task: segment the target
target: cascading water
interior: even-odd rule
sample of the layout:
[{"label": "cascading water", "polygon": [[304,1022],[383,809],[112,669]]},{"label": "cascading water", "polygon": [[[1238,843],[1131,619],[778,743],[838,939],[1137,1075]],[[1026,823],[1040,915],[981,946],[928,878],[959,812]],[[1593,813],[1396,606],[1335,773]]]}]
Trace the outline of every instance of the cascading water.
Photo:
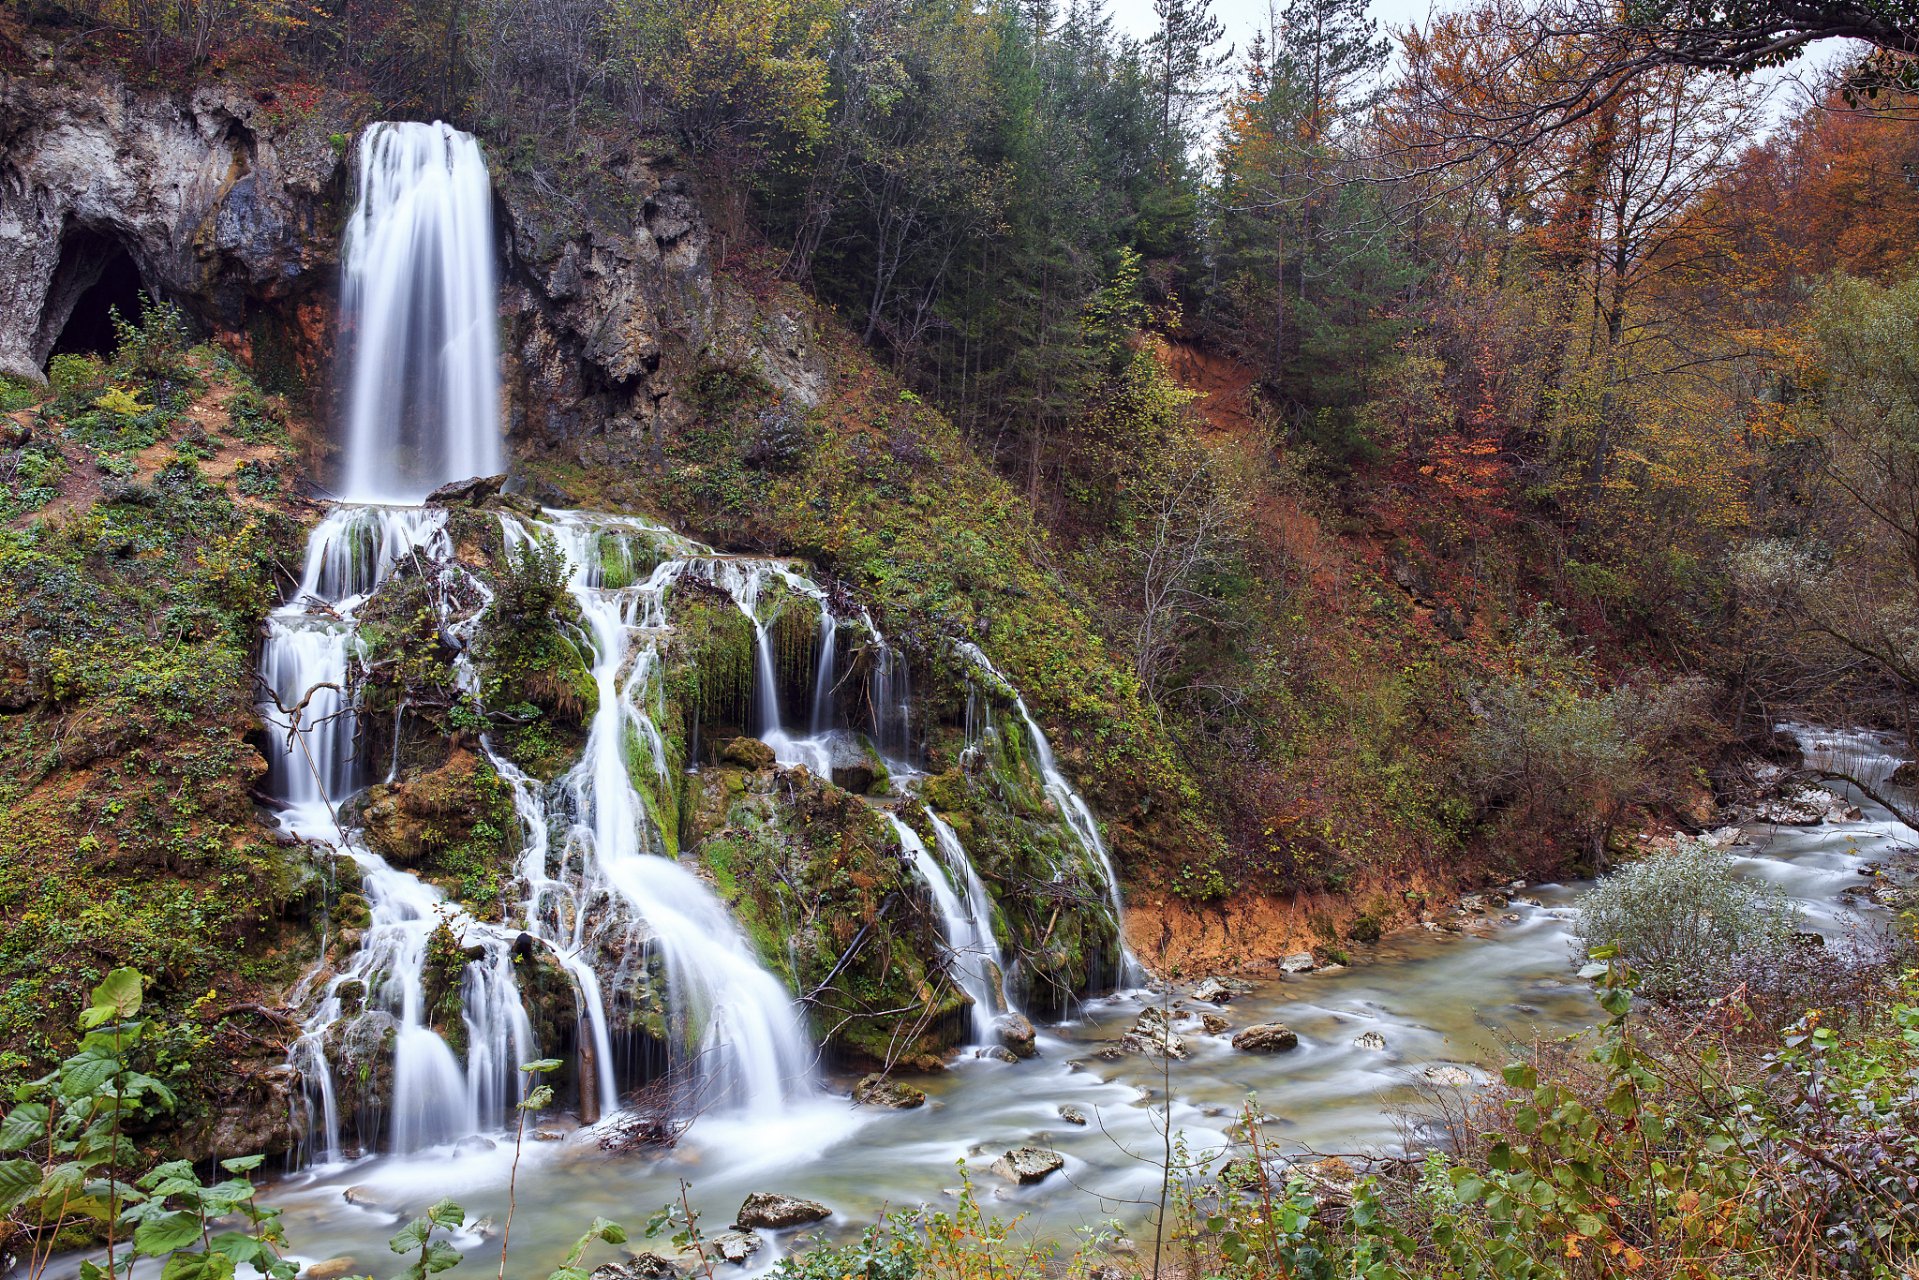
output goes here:
[{"label": "cascading water", "polygon": [[353,502],[416,502],[442,483],[501,472],[496,293],[489,173],[476,139],[441,123],[372,124],[360,139],[357,200],[348,224],[343,252],[342,345],[351,357],[342,495]]},{"label": "cascading water", "polygon": [[[281,827],[302,840],[333,844],[357,865],[370,916],[359,947],[321,993],[291,1055],[318,1097],[315,1150],[334,1162],[346,1155],[332,1058],[342,1052],[341,1038],[356,1033],[373,1042],[392,1034],[391,1146],[408,1151],[501,1124],[520,1095],[519,1064],[537,1055],[531,1026],[520,1000],[510,958],[514,933],[476,922],[415,876],[391,866],[338,828],[337,807],[359,784],[355,747],[356,714],[347,691],[350,665],[356,656],[355,615],[368,598],[403,562],[424,576],[455,573],[441,510],[345,506],[331,512],[309,536],[302,582],[293,599],[270,616],[261,662],[262,681],[273,693],[260,712],[269,729],[269,793],[282,803]],[[458,1016],[468,1053],[464,1067],[429,1022],[451,1012],[426,1008],[431,937],[443,925],[462,947],[480,947],[481,959],[460,966]],[[461,637],[473,625],[470,618],[448,626]]]},{"label": "cascading water", "polygon": [[[349,1155],[345,1132],[407,1152],[504,1124],[527,1086],[518,1066],[541,1055],[515,963],[530,942],[569,975],[577,1004],[581,1113],[590,1120],[620,1104],[609,1008],[663,998],[664,1039],[701,1082],[699,1104],[763,1118],[819,1091],[804,1017],[706,884],[676,859],[662,807],[684,765],[663,735],[665,595],[674,583],[695,578],[726,594],[754,628],[754,725],[780,765],[804,765],[823,777],[878,755],[896,777],[914,774],[908,670],[865,615],[873,651],[870,742],[840,724],[835,698],[841,627],[822,589],[783,560],[725,556],[643,522],[570,512],[500,517],[508,550],[539,537],[561,548],[582,626],[577,639],[599,698],[581,759],[551,785],[528,777],[481,735],[481,747],[514,796],[523,849],[504,924],[484,923],[340,829],[339,807],[373,775],[357,755],[358,713],[351,694],[358,610],[396,572],[431,579],[461,688],[477,694],[479,678],[465,656],[486,588],[454,559],[443,510],[342,504],[311,535],[300,591],[271,618],[260,674],[274,696],[261,710],[273,733],[269,785],[292,835],[333,844],[357,865],[367,912],[356,948],[335,972],[312,975],[311,1014],[292,1053],[317,1103],[313,1147],[331,1161]],[[489,178],[476,143],[443,125],[374,125],[361,141],[359,192],[347,239],[341,336],[352,357],[342,488],[359,501],[419,501],[432,487],[501,469]],[[896,829],[939,903],[954,975],[972,999],[976,1038],[1006,1000],[991,900],[953,830],[931,813],[937,853],[901,824]],[[818,606],[819,634],[803,736],[782,723],[773,623],[795,604]],[[1027,716],[1049,795],[1117,892],[1091,813],[1054,767],[1046,742]],[[364,1092],[365,1073],[378,1055],[390,1055],[391,1084]],[[396,710],[393,774],[406,714]]]},{"label": "cascading water", "polygon": [[[919,835],[895,814],[887,814],[901,844],[930,890],[940,917],[953,978],[972,1001],[972,1026],[975,1043],[987,1040],[995,1010],[1008,1002],[996,997],[1003,961],[991,927],[990,905],[982,915],[971,891],[978,877],[961,849],[957,860],[969,882],[968,900],[963,902],[953,888],[946,868],[926,847]],[[939,839],[943,853],[952,858],[945,839]],[[936,833],[944,827],[934,818]],[[951,848],[959,849],[955,839]]]},{"label": "cascading water", "polygon": [[[1089,805],[1059,770],[1048,739],[1033,718],[1022,697],[976,645],[966,641],[956,645],[957,651],[1010,696],[1028,732],[1045,791],[1086,853],[1096,861],[1104,877],[1113,923],[1120,939],[1121,961],[1120,985],[1144,982],[1146,971],[1124,942],[1124,910],[1118,877]],[[971,739],[976,709],[968,702],[968,734]]]},{"label": "cascading water", "polygon": [[[557,542],[569,564],[568,588],[589,629],[599,701],[582,758],[556,785],[564,820],[558,851],[549,848],[551,824],[542,818],[528,847],[527,866],[542,868],[554,851],[562,864],[580,866],[580,899],[610,889],[629,909],[627,956],[655,949],[664,962],[673,1024],[688,1040],[680,1047],[698,1066],[703,1104],[728,1104],[758,1115],[778,1111],[790,1098],[813,1093],[812,1050],[801,1016],[783,985],[761,966],[722,904],[705,884],[665,853],[663,834],[629,774],[628,743],[643,745],[644,768],[666,781],[666,747],[645,702],[658,695],[656,637],[666,629],[663,598],[668,585],[689,573],[743,589],[736,597],[746,609],[765,573],[780,572],[797,584],[805,581],[769,563],[745,565],[715,558],[676,558],[663,563],[641,584],[611,589],[598,586],[596,546],[604,521],[568,512],[545,522],[504,521],[510,544],[543,534]],[[585,911],[576,907],[570,949],[577,953],[588,941]],[[530,925],[548,931],[551,913],[537,905],[527,912]],[[539,807],[530,787],[516,787],[524,812]]]}]

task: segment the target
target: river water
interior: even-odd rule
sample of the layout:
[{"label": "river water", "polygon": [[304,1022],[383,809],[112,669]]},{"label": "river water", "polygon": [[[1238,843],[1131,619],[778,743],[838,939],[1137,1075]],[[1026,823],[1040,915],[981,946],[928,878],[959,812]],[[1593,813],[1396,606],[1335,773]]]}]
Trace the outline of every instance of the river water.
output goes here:
[{"label": "river water", "polygon": [[[638,1227],[685,1183],[707,1231],[723,1229],[749,1192],[775,1191],[817,1199],[836,1212],[814,1231],[826,1239],[849,1236],[890,1209],[951,1206],[964,1160],[985,1204],[1003,1216],[1025,1215],[1025,1230],[1069,1245],[1080,1231],[1114,1223],[1139,1231],[1148,1218],[1170,1082],[1172,1126],[1196,1153],[1220,1149],[1244,1099],[1256,1093],[1270,1136],[1289,1150],[1383,1154],[1400,1149],[1394,1107],[1414,1101],[1416,1085],[1496,1069],[1511,1038],[1564,1035],[1590,1026],[1598,1013],[1588,988],[1574,977],[1567,931],[1581,884],[1532,886],[1501,911],[1488,937],[1413,930],[1389,935],[1342,970],[1256,983],[1252,992],[1219,1007],[1143,991],[1091,1003],[1074,1020],[1040,1029],[1038,1058],[1016,1063],[964,1056],[941,1075],[911,1079],[929,1095],[926,1107],[899,1113],[855,1107],[845,1095],[850,1082],[828,1080],[828,1096],[793,1107],[777,1120],[702,1117],[671,1152],[617,1158],[602,1151],[590,1130],[523,1144],[512,1233],[515,1273],[544,1274],[596,1214]],[[391,1274],[400,1268],[384,1243],[406,1215],[445,1195],[460,1201],[472,1219],[504,1217],[513,1147],[509,1136],[489,1150],[443,1148],[312,1168],[275,1185],[266,1198],[284,1209],[293,1252],[307,1261],[350,1256],[356,1273]],[[1747,827],[1751,842],[1735,850],[1743,874],[1777,881],[1802,903],[1810,926],[1832,935],[1858,926],[1837,895],[1912,833],[1856,794],[1866,819],[1801,828]],[[1110,1063],[1093,1056],[1101,1040],[1121,1034],[1147,1003],[1166,1000],[1225,1017],[1234,1029],[1265,1021],[1284,1021],[1301,1039],[1293,1052],[1263,1056],[1232,1050],[1229,1036],[1181,1029],[1191,1056],[1167,1065],[1137,1054]],[[986,1167],[1003,1151],[1021,1145],[1049,1146],[1066,1156],[1065,1169],[1033,1187],[1013,1188]],[[499,1243],[482,1230],[459,1236],[471,1266],[494,1267]],[[765,1269],[793,1239],[764,1233],[769,1246],[735,1276]],[[1077,1107],[1091,1122],[1082,1128],[1061,1119],[1061,1104]],[[1370,1031],[1384,1041],[1384,1050],[1355,1043]],[[620,1253],[602,1245],[588,1265]]]}]

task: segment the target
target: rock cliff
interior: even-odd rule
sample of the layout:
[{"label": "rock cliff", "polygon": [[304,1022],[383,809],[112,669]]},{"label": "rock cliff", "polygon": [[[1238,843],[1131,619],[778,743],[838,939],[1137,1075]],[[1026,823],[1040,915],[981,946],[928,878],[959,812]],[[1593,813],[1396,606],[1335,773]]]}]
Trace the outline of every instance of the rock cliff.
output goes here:
[{"label": "rock cliff", "polygon": [[114,78],[75,73],[0,80],[0,372],[38,380],[79,299],[124,252],[148,292],[180,304],[203,324],[241,336],[264,309],[284,313],[308,290],[331,287],[338,250],[335,206],[344,182],[338,103],[298,112],[224,88],[203,86],[187,96],[137,92]]}]

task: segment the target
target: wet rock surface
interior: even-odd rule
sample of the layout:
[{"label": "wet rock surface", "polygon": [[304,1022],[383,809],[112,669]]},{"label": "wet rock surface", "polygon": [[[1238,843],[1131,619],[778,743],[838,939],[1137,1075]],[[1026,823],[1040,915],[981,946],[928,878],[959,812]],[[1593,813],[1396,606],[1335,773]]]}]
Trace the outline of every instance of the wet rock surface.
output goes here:
[{"label": "wet rock surface", "polygon": [[736,1217],[735,1226],[742,1229],[784,1230],[831,1217],[831,1210],[820,1203],[778,1193],[753,1193],[747,1197]]},{"label": "wet rock surface", "polygon": [[991,1170],[1010,1181],[1024,1185],[1040,1182],[1064,1166],[1064,1157],[1053,1150],[1028,1146],[1008,1151],[992,1163]]},{"label": "wet rock surface", "polygon": [[1253,1053],[1271,1053],[1292,1050],[1298,1046],[1298,1035],[1281,1023],[1264,1023],[1249,1027],[1235,1035],[1232,1040],[1233,1048]]},{"label": "wet rock surface", "polygon": [[886,1078],[876,1072],[863,1077],[855,1086],[852,1095],[855,1103],[900,1110],[918,1108],[926,1102],[926,1095],[920,1089]]},{"label": "wet rock surface", "polygon": [[1009,1013],[996,1020],[995,1027],[1004,1047],[1019,1058],[1030,1058],[1037,1055],[1036,1032],[1031,1022],[1023,1014]]}]

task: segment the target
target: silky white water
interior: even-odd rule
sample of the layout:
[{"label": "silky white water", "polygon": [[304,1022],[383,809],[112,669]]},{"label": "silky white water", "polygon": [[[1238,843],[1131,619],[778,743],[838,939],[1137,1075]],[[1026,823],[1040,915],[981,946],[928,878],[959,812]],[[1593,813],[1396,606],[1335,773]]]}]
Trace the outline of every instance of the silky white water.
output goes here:
[{"label": "silky white water", "polygon": [[[1035,761],[1040,769],[1044,790],[1075,836],[1083,851],[1096,863],[1103,878],[1103,886],[1119,941],[1121,969],[1116,986],[1136,985],[1147,980],[1146,972],[1126,943],[1124,931],[1124,908],[1117,873],[1090,806],[1059,770],[1048,739],[1031,714],[1018,690],[1005,678],[977,646],[967,641],[955,646],[959,653],[1012,699],[1029,736]],[[969,722],[975,713],[975,708],[968,706]],[[969,723],[969,739],[974,730]]]},{"label": "silky white water", "polygon": [[[261,681],[273,694],[259,709],[268,729],[268,793],[281,803],[280,826],[300,839],[330,846],[356,865],[371,917],[358,946],[310,998],[313,1008],[290,1055],[310,1086],[309,1147],[314,1157],[336,1162],[348,1155],[334,1062],[347,1035],[374,1042],[392,1036],[392,1089],[385,1102],[387,1141],[394,1150],[409,1151],[502,1125],[524,1092],[518,1065],[538,1055],[509,954],[517,932],[480,923],[412,874],[390,866],[339,824],[339,808],[357,789],[366,771],[359,757],[349,668],[358,658],[355,615],[381,583],[403,568],[438,581],[463,573],[453,565],[443,511],[397,507],[340,507],[332,511],[310,534],[302,580],[292,600],[270,616],[261,659]],[[481,948],[481,958],[465,964],[459,976],[459,1022],[468,1051],[464,1064],[429,1023],[425,986],[430,936],[444,924],[463,946]],[[474,620],[449,621],[449,631],[464,639]],[[346,991],[360,992],[349,1013]]]},{"label": "silky white water", "polygon": [[896,815],[887,815],[898,839],[932,894],[936,910],[940,914],[948,964],[953,978],[970,999],[973,1043],[985,1043],[991,1034],[992,1018],[1001,1002],[996,997],[996,976],[1000,971],[1000,954],[991,932],[989,914],[983,922],[974,915],[972,907],[954,891],[947,870],[927,848],[916,832]]},{"label": "silky white water", "polygon": [[352,502],[419,502],[431,490],[450,481],[497,474],[504,469],[500,424],[496,287],[489,173],[476,139],[447,125],[401,122],[370,125],[360,137],[356,203],[347,225],[342,256],[341,347],[351,369],[340,496]]},{"label": "silky white water", "polygon": [[[611,589],[598,586],[598,539],[606,519],[555,512],[548,521],[504,520],[511,546],[544,534],[568,559],[567,588],[585,620],[599,700],[582,758],[557,784],[567,819],[562,832],[540,821],[539,846],[529,839],[527,864],[551,861],[578,866],[583,897],[608,889],[630,908],[632,941],[655,949],[664,961],[674,1028],[684,1032],[683,1058],[698,1065],[701,1105],[731,1107],[764,1116],[814,1092],[813,1049],[792,996],[761,964],[713,891],[665,852],[664,838],[628,772],[627,742],[643,743],[647,769],[666,781],[665,746],[648,703],[658,696],[656,639],[666,630],[662,593],[685,573],[738,587],[743,609],[756,599],[760,574],[773,568],[711,558],[681,558],[664,562],[642,583]],[[592,939],[577,932],[571,946],[580,950]]]}]

